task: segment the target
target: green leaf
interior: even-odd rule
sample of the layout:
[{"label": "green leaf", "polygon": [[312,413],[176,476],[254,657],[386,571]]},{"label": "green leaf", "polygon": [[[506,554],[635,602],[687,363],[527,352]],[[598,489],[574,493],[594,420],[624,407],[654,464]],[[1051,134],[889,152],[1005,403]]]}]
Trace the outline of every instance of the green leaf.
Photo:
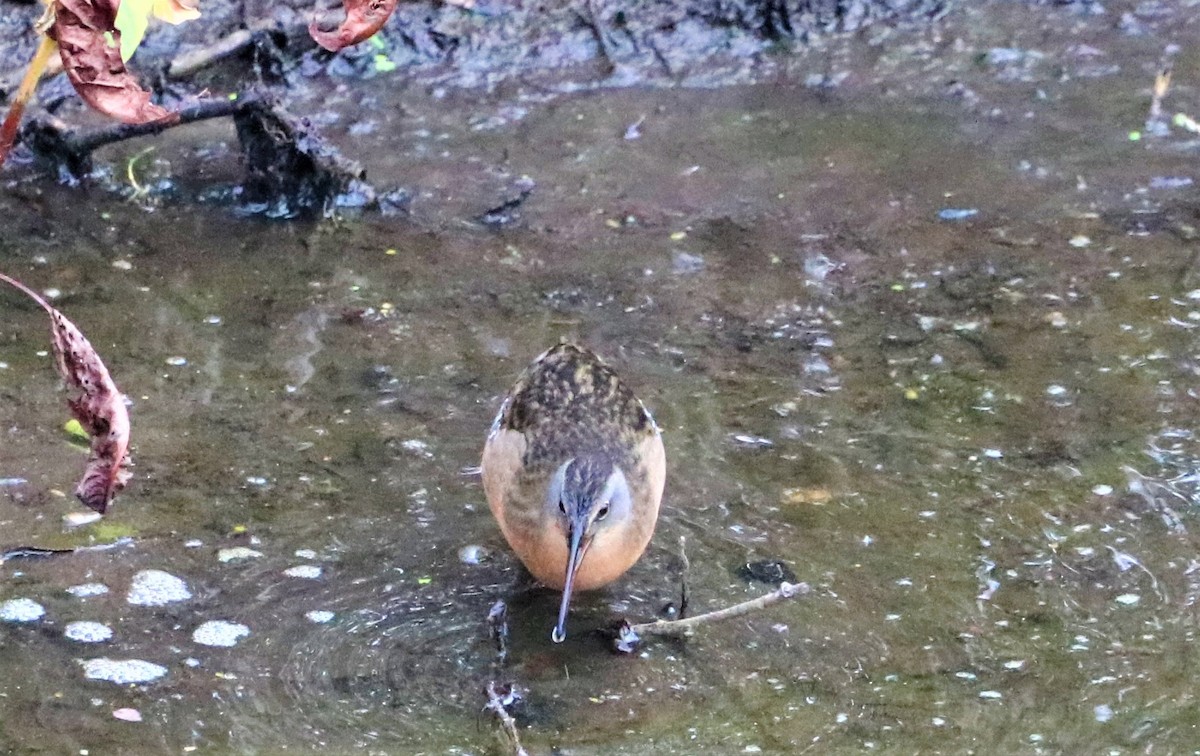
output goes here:
[{"label": "green leaf", "polygon": [[148,20],[153,10],[154,0],[120,0],[114,25],[121,34],[121,56],[123,61],[128,61],[142,41],[148,26]]},{"label": "green leaf", "polygon": [[374,55],[374,66],[376,71],[382,73],[387,73],[395,70],[397,66],[386,54],[380,53]]},{"label": "green leaf", "polygon": [[72,418],[64,424],[63,430],[72,441],[81,443],[87,445],[90,441],[90,436],[77,419]]}]

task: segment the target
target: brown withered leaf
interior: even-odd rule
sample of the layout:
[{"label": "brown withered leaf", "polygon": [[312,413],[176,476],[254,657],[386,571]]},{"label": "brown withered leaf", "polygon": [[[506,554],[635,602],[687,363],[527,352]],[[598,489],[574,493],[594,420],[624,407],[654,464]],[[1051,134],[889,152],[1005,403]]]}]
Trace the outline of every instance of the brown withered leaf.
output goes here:
[{"label": "brown withered leaf", "polygon": [[55,19],[49,34],[58,44],[64,69],[77,92],[92,108],[125,123],[139,123],[177,119],[176,114],[150,101],[150,94],[141,88],[121,59],[120,33],[114,25],[120,0],[54,0]]},{"label": "brown withered leaf", "polygon": [[322,47],[330,51],[335,52],[369,38],[381,29],[397,6],[398,0],[343,0],[346,17],[335,31],[323,31],[316,19],[311,22],[309,28],[310,36]]},{"label": "brown withered leaf", "polygon": [[52,321],[52,346],[58,371],[72,393],[67,401],[72,413],[91,437],[90,454],[84,474],[74,492],[82,503],[101,514],[105,513],[114,495],[124,487],[130,476],[128,451],[130,424],[124,397],[118,389],[98,354],[80,330],[39,295],[15,279],[0,272],[0,279],[28,295],[47,311]]}]

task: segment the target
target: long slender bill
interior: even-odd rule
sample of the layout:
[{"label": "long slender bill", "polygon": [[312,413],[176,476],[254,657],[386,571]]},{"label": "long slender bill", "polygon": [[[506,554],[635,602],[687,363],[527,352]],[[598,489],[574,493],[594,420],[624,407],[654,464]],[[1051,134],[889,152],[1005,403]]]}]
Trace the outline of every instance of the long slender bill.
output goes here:
[{"label": "long slender bill", "polygon": [[584,525],[580,524],[571,528],[569,552],[565,581],[557,624],[552,632],[551,638],[554,643],[562,643],[566,638],[565,627],[572,593],[575,574],[586,550],[586,546],[583,542]]}]

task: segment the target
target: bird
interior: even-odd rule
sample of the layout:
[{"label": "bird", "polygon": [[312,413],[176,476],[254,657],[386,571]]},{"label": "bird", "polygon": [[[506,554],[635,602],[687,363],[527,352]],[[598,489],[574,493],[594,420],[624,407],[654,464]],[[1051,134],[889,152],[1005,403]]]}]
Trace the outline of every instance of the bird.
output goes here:
[{"label": "bird", "polygon": [[566,639],[566,622],[573,591],[600,588],[622,576],[644,553],[655,529],[665,484],[666,458],[660,430],[646,407],[607,364],[589,349],[565,341],[544,352],[531,363],[505,397],[489,431],[482,456],[482,478],[489,505],[506,541],[536,580],[562,592],[558,618],[550,638],[557,644]]}]

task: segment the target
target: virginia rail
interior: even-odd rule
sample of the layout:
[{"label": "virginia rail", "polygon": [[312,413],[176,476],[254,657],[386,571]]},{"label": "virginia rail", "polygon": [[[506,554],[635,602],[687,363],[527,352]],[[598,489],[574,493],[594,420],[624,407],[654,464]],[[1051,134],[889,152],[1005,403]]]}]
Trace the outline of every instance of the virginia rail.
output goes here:
[{"label": "virginia rail", "polygon": [[665,453],[658,427],[644,406],[609,367],[589,350],[565,342],[543,353],[528,367],[505,398],[491,428],[482,456],[482,477],[489,505],[508,543],[537,580],[563,592],[558,618],[551,638],[562,643],[572,591],[593,589],[606,585],[625,573],[642,555],[654,531],[665,481]]}]

